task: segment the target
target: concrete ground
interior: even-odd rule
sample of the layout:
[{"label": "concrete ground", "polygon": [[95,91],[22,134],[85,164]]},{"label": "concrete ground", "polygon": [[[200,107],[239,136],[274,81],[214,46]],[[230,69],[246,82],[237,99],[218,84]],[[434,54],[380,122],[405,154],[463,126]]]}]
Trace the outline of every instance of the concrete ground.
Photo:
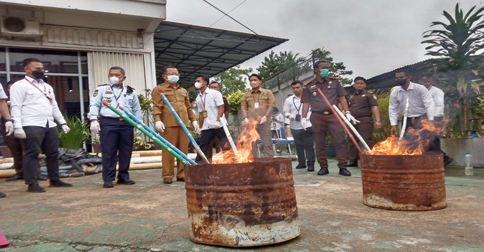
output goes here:
[{"label": "concrete ground", "polygon": [[38,194],[26,193],[27,188],[21,181],[13,182],[0,181],[0,191],[8,194],[7,198],[0,199],[0,229],[11,243],[9,248],[0,248],[0,251],[18,252],[39,251],[87,251],[91,252],[106,251],[267,251],[412,251],[484,251],[484,170],[474,169],[474,176],[464,176],[464,168],[452,168],[447,170],[446,184],[448,208],[442,210],[421,212],[391,211],[371,208],[362,204],[361,175],[358,168],[351,168],[352,177],[338,176],[335,160],[330,162],[330,175],[318,177],[315,172],[309,173],[304,170],[294,170],[294,175],[302,235],[291,241],[277,245],[257,248],[235,249],[207,246],[194,243],[187,238],[191,223],[187,217],[184,183],[176,182],[171,185],[161,184],[161,170],[132,171],[131,176],[137,183],[132,186],[121,185],[111,189],[103,189],[100,174],[76,178],[66,178],[76,186],[68,189],[48,188],[46,181],[40,184],[48,189],[46,193]]}]

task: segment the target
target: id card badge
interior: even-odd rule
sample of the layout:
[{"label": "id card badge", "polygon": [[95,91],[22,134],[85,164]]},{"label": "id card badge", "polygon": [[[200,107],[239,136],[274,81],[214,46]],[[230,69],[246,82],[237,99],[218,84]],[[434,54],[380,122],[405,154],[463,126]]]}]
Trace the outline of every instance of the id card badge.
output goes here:
[{"label": "id card badge", "polygon": [[295,118],[295,121],[299,122],[300,120],[301,122],[301,115],[299,114],[297,114]]},{"label": "id card badge", "polygon": [[207,116],[207,112],[205,109],[203,112],[202,110],[203,117],[206,118]]},{"label": "id card badge", "polygon": [[254,108],[259,108],[259,103],[257,102],[255,103],[254,104]]}]

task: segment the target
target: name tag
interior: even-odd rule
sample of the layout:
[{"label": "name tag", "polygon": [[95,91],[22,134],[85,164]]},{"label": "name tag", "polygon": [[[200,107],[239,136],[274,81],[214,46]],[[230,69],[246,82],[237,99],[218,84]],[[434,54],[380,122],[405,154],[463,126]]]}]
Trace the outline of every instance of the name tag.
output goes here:
[{"label": "name tag", "polygon": [[255,104],[254,102],[254,107],[257,108],[259,108],[259,103],[257,101]]},{"label": "name tag", "polygon": [[206,110],[205,110],[201,112],[203,113],[202,114],[205,119],[208,115]]}]

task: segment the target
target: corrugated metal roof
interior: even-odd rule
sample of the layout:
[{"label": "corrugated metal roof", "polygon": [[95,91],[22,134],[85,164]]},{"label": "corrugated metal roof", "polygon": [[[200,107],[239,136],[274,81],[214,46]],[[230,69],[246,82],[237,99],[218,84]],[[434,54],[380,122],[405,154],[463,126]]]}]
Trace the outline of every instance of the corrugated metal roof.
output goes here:
[{"label": "corrugated metal roof", "polygon": [[244,33],[198,26],[165,21],[159,25],[154,37],[155,51],[155,57],[157,76],[161,77],[161,71],[164,66],[171,65],[176,66],[180,74],[180,84],[185,87],[192,86],[197,75],[203,75],[211,77],[232,67],[239,65],[247,60],[288,40],[286,39]]}]

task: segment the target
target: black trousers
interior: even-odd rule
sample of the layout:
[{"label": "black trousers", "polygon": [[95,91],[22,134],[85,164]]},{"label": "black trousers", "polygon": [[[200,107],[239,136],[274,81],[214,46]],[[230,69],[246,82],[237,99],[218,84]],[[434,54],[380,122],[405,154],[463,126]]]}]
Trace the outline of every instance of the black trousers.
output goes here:
[{"label": "black trousers", "polygon": [[29,185],[36,184],[38,181],[38,157],[39,156],[41,149],[46,156],[46,161],[48,177],[51,181],[59,180],[59,167],[58,158],[59,136],[57,127],[50,127],[52,128],[33,126],[26,126],[22,128],[26,134],[26,138],[24,139],[25,151],[23,166],[23,170],[25,183]]},{"label": "black trousers", "polygon": [[[134,137],[134,127],[124,120],[121,121],[117,118],[102,117],[100,121],[100,128],[101,126],[100,136],[102,156],[103,172],[103,181],[107,182],[114,181],[116,176],[116,165],[119,159],[118,179],[124,180],[129,178],[129,172],[128,174],[132,152]],[[119,156],[117,155],[119,150]]]},{"label": "black trousers", "polygon": [[[211,129],[203,130],[201,134],[200,144],[200,148],[202,152],[206,155],[207,155],[208,151],[208,149],[213,138],[217,137],[221,140],[220,141],[221,146],[225,146],[224,145],[227,140],[227,138],[223,129],[224,128],[220,128],[216,129]],[[198,153],[195,161],[198,162],[202,160],[202,157]]]},{"label": "black trousers", "polygon": [[293,136],[296,148],[297,155],[298,157],[298,161],[299,165],[306,165],[306,159],[308,165],[314,164],[315,160],[315,155],[313,138],[312,127],[310,127],[305,130],[301,129],[297,130],[290,129]]}]

